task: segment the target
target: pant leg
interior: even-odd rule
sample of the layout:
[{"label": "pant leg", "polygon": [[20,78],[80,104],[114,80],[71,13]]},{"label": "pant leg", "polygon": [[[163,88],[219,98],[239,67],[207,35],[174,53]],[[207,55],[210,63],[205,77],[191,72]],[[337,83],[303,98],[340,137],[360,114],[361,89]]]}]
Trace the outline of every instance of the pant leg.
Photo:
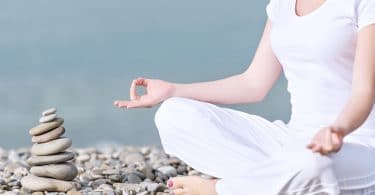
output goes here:
[{"label": "pant leg", "polygon": [[232,177],[236,175],[241,175],[243,170],[265,160],[280,149],[280,147],[287,136],[281,121],[274,122],[270,122],[258,116],[227,108],[220,107],[213,104],[180,97],[175,97],[165,100],[160,106],[155,115],[155,122],[158,129],[162,144],[165,152],[177,156],[195,169],[218,178]]},{"label": "pant leg", "polygon": [[317,153],[313,153],[305,147],[311,138],[310,136],[293,138],[293,141],[284,145],[280,153],[274,155],[256,166],[243,171],[244,175],[240,177],[229,177],[219,180],[216,187],[219,195],[251,194],[266,195],[304,195],[308,194],[337,195],[370,195],[375,194],[375,147],[362,143],[358,140],[346,139],[340,151],[326,156],[321,155]]},{"label": "pant leg", "polygon": [[216,188],[219,195],[255,194],[260,195],[310,195],[314,194],[325,195],[339,195],[339,189],[336,176],[332,168],[332,161],[329,157],[321,155],[317,153],[313,153],[305,147],[308,139],[295,139],[293,142],[286,144],[279,153],[274,155],[253,167],[243,170],[243,175],[239,177],[229,177],[221,179],[216,183]]},{"label": "pant leg", "polygon": [[374,138],[368,137],[357,136],[353,136],[349,135],[344,139],[344,143],[341,149],[338,153],[331,155],[333,163],[333,168],[337,178],[340,189],[340,195],[375,195],[375,155]]}]

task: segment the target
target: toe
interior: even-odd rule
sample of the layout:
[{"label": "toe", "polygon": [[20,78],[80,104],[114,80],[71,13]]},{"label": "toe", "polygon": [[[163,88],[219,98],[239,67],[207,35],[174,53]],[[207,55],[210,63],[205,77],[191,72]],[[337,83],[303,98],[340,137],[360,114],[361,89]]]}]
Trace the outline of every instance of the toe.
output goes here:
[{"label": "toe", "polygon": [[174,189],[171,194],[174,195],[182,195],[187,193],[187,190],[182,188],[177,188],[179,189]]},{"label": "toe", "polygon": [[184,185],[186,181],[186,177],[184,176],[180,176],[178,177],[171,178],[167,181],[167,185],[170,189],[174,189],[183,188]]}]

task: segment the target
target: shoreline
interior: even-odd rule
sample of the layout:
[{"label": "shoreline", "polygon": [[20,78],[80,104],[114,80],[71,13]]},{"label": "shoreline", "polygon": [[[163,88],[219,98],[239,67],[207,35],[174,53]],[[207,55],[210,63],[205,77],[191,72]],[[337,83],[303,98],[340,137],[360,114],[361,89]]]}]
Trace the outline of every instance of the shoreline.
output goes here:
[{"label": "shoreline", "polygon": [[161,146],[155,145],[136,146],[130,145],[125,145],[121,146],[117,145],[100,145],[89,147],[74,147],[67,150],[75,154],[76,158],[70,162],[74,163],[78,170],[78,174],[74,180],[78,185],[78,189],[72,190],[68,192],[36,192],[32,193],[26,189],[22,188],[20,181],[24,176],[30,174],[27,159],[31,156],[30,152],[30,148],[8,149],[0,148],[0,194],[13,195],[21,194],[46,195],[77,195],[81,194],[106,195],[169,195],[169,191],[166,185],[166,181],[171,177],[186,175],[198,175],[207,178],[213,178],[195,170],[191,167],[176,157],[167,154],[163,151]]}]

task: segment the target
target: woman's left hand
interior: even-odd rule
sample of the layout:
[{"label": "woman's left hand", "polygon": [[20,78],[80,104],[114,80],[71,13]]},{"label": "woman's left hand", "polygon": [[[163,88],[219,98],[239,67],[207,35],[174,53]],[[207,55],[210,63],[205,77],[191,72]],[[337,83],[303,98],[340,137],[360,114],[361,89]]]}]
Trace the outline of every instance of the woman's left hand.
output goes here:
[{"label": "woman's left hand", "polygon": [[314,152],[318,152],[324,155],[330,154],[330,153],[339,151],[343,143],[343,139],[345,135],[345,131],[343,129],[336,127],[332,126],[328,126],[328,127],[321,128],[306,147],[310,149]]}]

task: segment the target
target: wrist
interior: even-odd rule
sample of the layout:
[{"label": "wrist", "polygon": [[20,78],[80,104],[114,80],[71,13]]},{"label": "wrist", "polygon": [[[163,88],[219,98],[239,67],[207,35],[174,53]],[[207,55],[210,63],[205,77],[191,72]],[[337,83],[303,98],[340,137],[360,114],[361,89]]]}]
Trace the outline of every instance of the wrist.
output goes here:
[{"label": "wrist", "polygon": [[178,93],[178,84],[174,83],[170,83],[170,90],[169,97],[179,96]]},{"label": "wrist", "polygon": [[347,135],[352,131],[350,127],[346,125],[337,123],[332,124],[330,127],[333,127],[331,128],[335,129],[335,131],[340,133],[341,135],[345,136]]}]

